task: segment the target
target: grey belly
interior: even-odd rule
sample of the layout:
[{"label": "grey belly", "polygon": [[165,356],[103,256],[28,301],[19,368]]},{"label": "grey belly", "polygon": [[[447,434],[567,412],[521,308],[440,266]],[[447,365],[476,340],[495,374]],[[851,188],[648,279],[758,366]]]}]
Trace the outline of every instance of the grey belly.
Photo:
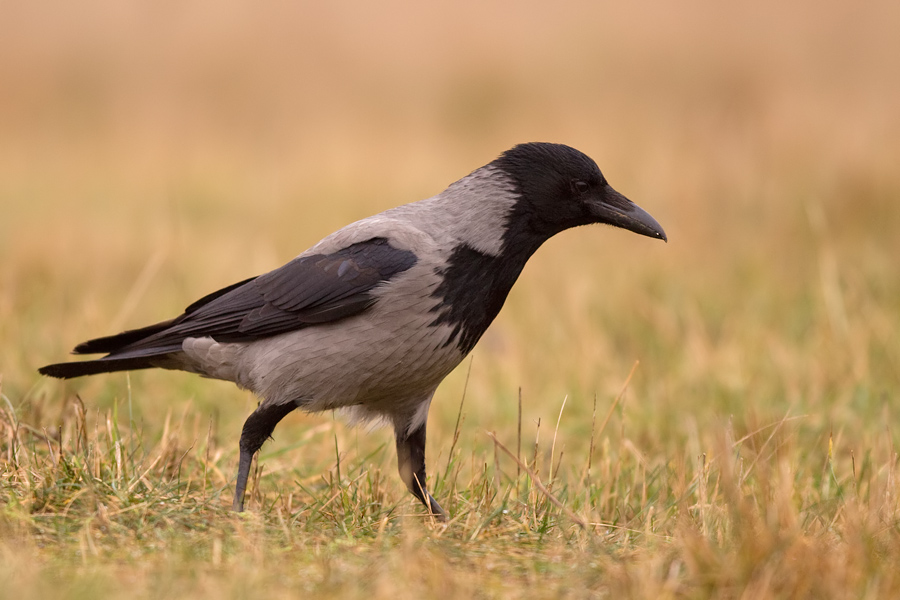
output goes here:
[{"label": "grey belly", "polygon": [[431,326],[433,313],[403,315],[399,318],[380,311],[337,322],[308,328],[244,344],[219,344],[207,338],[186,340],[184,350],[198,365],[198,369],[208,376],[230,380],[262,397],[266,403],[295,402],[305,410],[316,411],[361,405],[378,413],[390,414],[405,410],[428,398],[438,384],[464,358],[454,343],[446,344],[452,330],[445,325]]}]

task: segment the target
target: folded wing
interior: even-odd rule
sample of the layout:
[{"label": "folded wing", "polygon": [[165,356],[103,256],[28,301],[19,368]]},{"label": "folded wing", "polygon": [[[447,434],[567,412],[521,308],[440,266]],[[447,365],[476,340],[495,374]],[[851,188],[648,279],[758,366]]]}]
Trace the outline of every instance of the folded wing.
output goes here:
[{"label": "folded wing", "polygon": [[184,340],[190,337],[210,337],[220,342],[237,342],[248,341],[342,319],[364,312],[376,302],[375,288],[412,267],[417,261],[415,253],[393,247],[385,237],[374,237],[328,254],[303,255],[269,273],[240,282],[208,295],[193,303],[177,318],[143,328],[85,342],[75,348],[75,354],[109,353],[97,361],[49,365],[39,370],[44,374],[60,377],[71,377],[105,371],[102,362],[107,362],[110,371],[157,366],[149,362],[145,365],[139,361],[180,351]]}]

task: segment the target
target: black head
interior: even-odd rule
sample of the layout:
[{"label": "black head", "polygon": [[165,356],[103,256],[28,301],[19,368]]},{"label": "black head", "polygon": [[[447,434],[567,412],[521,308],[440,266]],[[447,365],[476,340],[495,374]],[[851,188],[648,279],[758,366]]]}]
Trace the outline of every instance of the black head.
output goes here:
[{"label": "black head", "polygon": [[584,154],[566,145],[546,143],[525,143],[508,150],[492,163],[510,177],[516,186],[520,197],[510,221],[510,235],[524,235],[546,239],[555,234],[572,227],[596,223],[603,223],[626,229],[642,235],[667,240],[664,231],[653,217],[610,187],[595,162]]}]

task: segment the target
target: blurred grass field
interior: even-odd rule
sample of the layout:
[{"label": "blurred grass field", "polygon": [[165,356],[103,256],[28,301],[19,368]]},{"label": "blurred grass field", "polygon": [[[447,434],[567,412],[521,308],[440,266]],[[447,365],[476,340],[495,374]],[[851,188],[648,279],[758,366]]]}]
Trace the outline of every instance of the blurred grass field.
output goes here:
[{"label": "blurred grass field", "polygon": [[[742,7],[695,0],[687,3],[456,3],[446,6],[406,4],[171,3],[3,4],[0,16],[0,598],[327,597],[891,598],[900,595],[900,272],[900,7],[896,3],[760,2]],[[565,142],[594,157],[614,187],[656,216],[669,235],[668,245],[600,226],[567,232],[545,245],[529,263],[497,320],[467,361],[439,388],[429,419],[428,465],[436,496],[455,518],[446,526],[430,522],[399,483],[390,431],[351,429],[330,414],[289,416],[263,450],[247,514],[228,513],[240,427],[257,400],[230,385],[166,371],[117,374],[64,383],[38,377],[36,367],[61,360],[78,341],[171,317],[209,291],[278,266],[339,226],[393,206],[430,196],[518,142]],[[544,489],[491,441],[488,431],[534,470]]]}]

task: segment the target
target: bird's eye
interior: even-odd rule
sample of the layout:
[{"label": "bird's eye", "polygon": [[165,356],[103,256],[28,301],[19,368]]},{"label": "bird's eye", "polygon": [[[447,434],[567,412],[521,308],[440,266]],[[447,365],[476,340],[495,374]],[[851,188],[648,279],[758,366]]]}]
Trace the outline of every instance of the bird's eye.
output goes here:
[{"label": "bird's eye", "polygon": [[584,181],[580,180],[573,180],[571,184],[573,191],[579,194],[583,194],[587,192],[590,186]]}]

